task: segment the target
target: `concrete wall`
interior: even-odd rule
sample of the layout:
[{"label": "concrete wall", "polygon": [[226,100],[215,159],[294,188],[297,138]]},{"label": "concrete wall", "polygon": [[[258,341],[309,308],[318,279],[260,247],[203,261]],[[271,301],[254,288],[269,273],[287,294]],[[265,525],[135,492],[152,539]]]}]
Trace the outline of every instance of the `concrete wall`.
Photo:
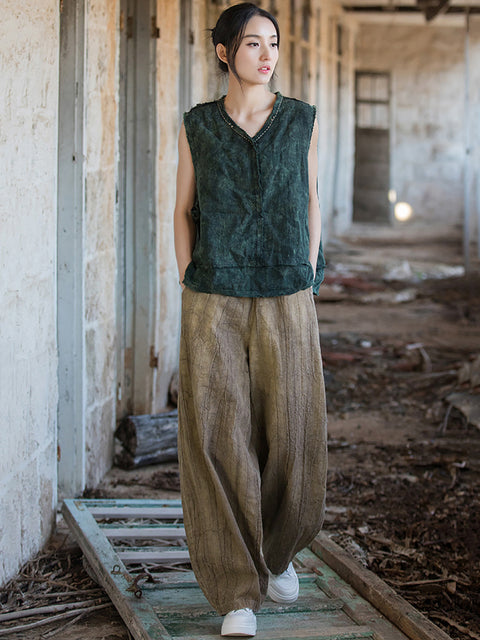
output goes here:
[{"label": "concrete wall", "polygon": [[112,465],[113,449],[113,435],[115,427],[115,387],[116,365],[115,359],[116,315],[115,291],[116,279],[116,232],[117,216],[116,199],[118,151],[118,31],[119,1],[101,2],[97,0],[87,2],[86,21],[85,130],[85,223],[84,246],[85,298],[85,337],[86,383],[85,406],[86,486],[95,486]]},{"label": "concrete wall", "polygon": [[[427,25],[403,25],[364,24],[360,26],[356,52],[356,65],[358,70],[390,71],[392,80],[391,111],[391,188],[395,189],[399,200],[410,202],[414,210],[416,221],[425,224],[459,224],[463,217],[464,127],[464,29],[460,27],[440,26],[438,21]],[[480,59],[480,35],[477,28],[472,34],[472,65],[477,66]],[[473,108],[478,113],[478,86],[473,85],[477,106]]]},{"label": "concrete wall", "polygon": [[1,427],[0,468],[0,583],[12,576],[19,566],[36,552],[48,537],[53,523],[56,500],[56,413],[57,391],[56,319],[56,200],[58,69],[58,2],[54,0],[31,0],[21,3],[3,0],[0,27],[0,92],[3,98],[0,119],[2,167],[0,174],[0,423]]},{"label": "concrete wall", "polygon": [[[332,234],[341,233],[350,226],[352,217],[352,195],[354,160],[354,93],[355,45],[357,28],[354,22],[333,2],[322,4],[320,32],[321,34],[321,61],[318,109],[319,133],[319,193],[322,215],[323,238],[325,242]],[[339,56],[338,25],[342,30],[341,54]]]}]

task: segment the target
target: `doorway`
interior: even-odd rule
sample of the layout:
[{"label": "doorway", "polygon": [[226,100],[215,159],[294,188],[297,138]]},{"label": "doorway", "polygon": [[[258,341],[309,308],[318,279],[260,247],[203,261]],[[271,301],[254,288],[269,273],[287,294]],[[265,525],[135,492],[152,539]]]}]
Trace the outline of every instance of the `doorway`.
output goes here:
[{"label": "doorway", "polygon": [[159,36],[156,19],[156,4],[154,0],[122,0],[120,18],[120,66],[119,127],[120,131],[118,203],[119,209],[117,291],[117,420],[128,414],[150,413],[152,405],[154,382],[154,323],[156,272],[155,246],[156,224],[155,215],[156,119],[155,112],[156,40]]},{"label": "doorway", "polygon": [[355,87],[356,105],[354,191],[353,202],[353,221],[367,223],[383,223],[387,224],[391,222],[391,209],[388,197],[390,179],[390,73],[368,72],[356,72]]}]

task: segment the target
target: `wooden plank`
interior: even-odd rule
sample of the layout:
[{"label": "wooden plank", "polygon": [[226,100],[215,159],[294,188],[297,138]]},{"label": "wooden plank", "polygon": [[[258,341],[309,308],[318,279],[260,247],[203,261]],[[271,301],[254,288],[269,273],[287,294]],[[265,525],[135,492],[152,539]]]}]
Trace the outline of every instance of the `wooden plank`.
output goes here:
[{"label": "wooden plank", "polygon": [[369,626],[374,633],[376,640],[408,640],[408,636],[395,626],[366,600],[360,596],[356,591],[333,571],[328,565],[309,549],[305,549],[296,556],[305,566],[316,569],[317,575],[317,586],[332,598],[341,598],[344,603],[344,612],[353,621],[360,625],[364,624]]},{"label": "wooden plank", "polygon": [[122,525],[103,524],[101,523],[98,525],[108,539],[167,539],[184,539],[186,535],[183,525],[175,524],[147,525],[143,525],[136,523],[120,524]]},{"label": "wooden plank", "polygon": [[[305,634],[300,630],[294,631],[295,635],[286,635],[291,633],[287,631],[271,631],[267,629],[258,628],[257,638],[263,640],[362,640],[366,638],[373,638],[372,631],[367,628],[355,626],[357,627],[331,627],[319,629],[313,632],[313,636],[311,630],[307,630]],[[195,640],[218,640],[219,632],[212,634],[207,634],[195,635]],[[192,636],[180,636],[176,635],[171,637],[175,640],[192,640]]]},{"label": "wooden plank", "polygon": [[186,588],[191,587],[199,587],[193,571],[180,571],[176,570],[165,572],[166,571],[156,572],[152,570],[149,571],[150,575],[156,580],[155,584],[146,583],[143,587],[144,589],[161,587],[162,590],[166,589],[184,587]]},{"label": "wooden plank", "polygon": [[155,499],[123,498],[118,499],[116,498],[108,499],[110,498],[91,498],[93,499],[83,500],[83,501],[88,507],[93,506],[101,506],[103,505],[112,506],[116,505],[120,507],[125,506],[133,506],[154,507],[154,508],[159,506],[168,508],[169,507],[177,507],[182,505],[182,502],[180,498],[174,499]]},{"label": "wooden plank", "polygon": [[95,507],[116,507],[120,508],[127,507],[156,508],[160,507],[165,508],[174,508],[181,507],[182,503],[180,499],[157,500],[155,499],[106,499],[90,499],[86,500],[82,499],[78,500],[88,508]]},{"label": "wooden plank", "polygon": [[[348,640],[368,638],[374,639],[375,637],[371,629],[366,626],[358,626],[351,624],[336,624],[334,620],[330,620],[326,615],[301,616],[295,615],[289,616],[280,614],[275,617],[262,615],[261,610],[257,615],[257,640],[286,640],[290,638],[295,640],[299,639],[306,640]],[[187,624],[179,619],[178,623],[167,623],[173,639],[186,638],[190,640],[199,640],[204,637],[211,638],[218,638],[222,621],[221,617],[213,617],[209,619],[205,617]]]},{"label": "wooden plank", "polygon": [[[303,638],[334,638],[338,640],[345,638],[373,638],[373,633],[367,625],[361,627],[353,627],[351,619],[343,612],[343,601],[339,599],[331,599],[316,586],[316,575],[300,575],[301,585],[301,596],[298,601],[289,605],[281,604],[266,600],[257,615],[258,627],[258,637],[282,640],[289,636]],[[199,587],[183,589],[161,589],[155,590],[146,584],[145,588],[150,590],[148,596],[163,623],[174,638],[183,637],[192,640],[205,636],[218,637],[222,619],[214,613]],[[340,631],[350,631],[355,628],[357,635],[342,635]],[[318,630],[333,629],[334,633],[322,635]]]},{"label": "wooden plank", "polygon": [[[181,618],[183,621],[195,618],[212,617],[212,609],[198,586],[197,591],[183,590],[169,590],[165,593],[158,591],[154,594],[151,602],[157,612],[161,614],[167,627],[169,620]],[[332,612],[334,616],[343,609],[343,600],[328,598],[313,601],[302,598],[295,603],[288,605],[279,605],[269,601],[265,601],[257,615],[268,616],[279,616],[284,619],[287,615],[291,616],[295,615]]]},{"label": "wooden plank", "polygon": [[167,509],[161,508],[156,509],[152,508],[147,509],[139,507],[125,507],[117,510],[115,507],[92,507],[90,510],[92,515],[97,519],[140,519],[145,518],[152,519],[179,520],[184,516],[181,508],[175,509],[171,508]]},{"label": "wooden plank", "polygon": [[130,547],[127,549],[116,549],[117,556],[124,562],[129,564],[146,562],[160,564],[183,563],[188,563],[190,559],[189,553],[187,547],[165,547],[163,551],[157,547]]},{"label": "wooden plank", "polygon": [[169,500],[165,501],[151,500],[140,500],[128,499],[126,500],[101,500],[77,501],[81,504],[85,504],[96,519],[137,519],[146,518],[150,519],[179,520],[183,520],[183,513],[181,500]]},{"label": "wooden plank", "polygon": [[382,580],[373,573],[357,563],[348,553],[330,539],[325,533],[320,533],[310,546],[313,552],[321,558],[342,578],[355,589],[358,593],[372,604],[389,620],[402,631],[412,640],[451,640],[450,637],[400,596]]},{"label": "wooden plank", "polygon": [[[304,614],[291,614],[263,615],[262,610],[257,613],[257,634],[258,640],[284,640],[289,637],[294,638],[321,640],[342,640],[354,638],[375,638],[374,634],[368,626],[360,626],[352,624],[351,621],[341,620],[338,615],[328,615],[328,612]],[[176,620],[167,620],[165,624],[174,639],[183,638],[194,640],[207,636],[218,638],[222,622],[222,618],[218,616],[204,616],[187,620],[180,617]]]},{"label": "wooden plank", "polygon": [[149,604],[144,598],[138,599],[132,592],[127,591],[131,583],[131,578],[122,562],[98,527],[91,513],[79,500],[65,500],[62,507],[62,513],[69,528],[73,531],[78,542],[92,569],[120,614],[128,628],[136,640],[171,640],[171,636],[159,620],[157,615]]}]

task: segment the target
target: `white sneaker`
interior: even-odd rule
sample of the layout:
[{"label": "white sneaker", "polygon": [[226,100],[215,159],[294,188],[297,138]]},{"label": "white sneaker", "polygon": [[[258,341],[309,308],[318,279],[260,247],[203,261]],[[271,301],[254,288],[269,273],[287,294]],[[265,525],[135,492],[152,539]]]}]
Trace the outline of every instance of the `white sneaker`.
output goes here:
[{"label": "white sneaker", "polygon": [[247,608],[237,610],[233,610],[226,615],[223,621],[221,632],[221,636],[233,636],[250,637],[255,636],[257,628],[256,617],[252,610]]},{"label": "white sneaker", "polygon": [[290,563],[285,571],[279,575],[274,575],[269,572],[269,581],[267,594],[273,601],[281,603],[292,603],[297,600],[299,593],[299,580],[292,563]]}]

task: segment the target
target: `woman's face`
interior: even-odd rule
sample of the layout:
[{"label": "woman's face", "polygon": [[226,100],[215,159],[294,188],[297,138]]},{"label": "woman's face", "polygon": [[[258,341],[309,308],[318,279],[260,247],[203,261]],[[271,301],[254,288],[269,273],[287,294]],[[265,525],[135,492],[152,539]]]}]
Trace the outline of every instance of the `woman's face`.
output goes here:
[{"label": "woman's face", "polygon": [[267,85],[271,79],[277,63],[279,54],[277,33],[274,24],[267,18],[260,16],[254,16],[247,23],[244,35],[235,57],[235,67],[238,76],[243,83]]}]

